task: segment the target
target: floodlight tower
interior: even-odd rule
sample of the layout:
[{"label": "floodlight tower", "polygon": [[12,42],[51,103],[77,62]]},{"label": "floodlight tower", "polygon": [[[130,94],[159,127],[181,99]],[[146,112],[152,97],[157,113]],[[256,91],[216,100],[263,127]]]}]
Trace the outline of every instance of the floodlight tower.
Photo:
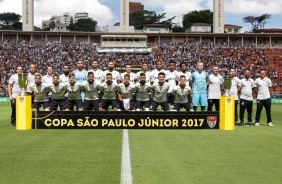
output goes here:
[{"label": "floodlight tower", "polygon": [[22,31],[34,31],[34,0],[22,0]]},{"label": "floodlight tower", "polygon": [[124,31],[128,31],[129,27],[129,5],[128,0],[120,0],[120,28]]},{"label": "floodlight tower", "polygon": [[213,0],[213,33],[224,33],[224,0]]}]

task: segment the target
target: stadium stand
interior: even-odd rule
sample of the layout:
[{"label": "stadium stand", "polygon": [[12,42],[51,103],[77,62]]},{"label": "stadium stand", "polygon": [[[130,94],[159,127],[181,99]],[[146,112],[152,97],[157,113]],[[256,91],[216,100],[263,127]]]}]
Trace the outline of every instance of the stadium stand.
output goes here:
[{"label": "stadium stand", "polygon": [[240,46],[227,47],[224,43],[216,46],[211,43],[202,43],[198,42],[190,43],[151,43],[147,45],[152,48],[151,54],[134,54],[130,53],[126,54],[99,54],[96,49],[96,45],[88,42],[53,42],[39,41],[27,42],[1,41],[0,46],[0,87],[4,91],[2,95],[7,95],[7,83],[10,77],[15,72],[15,68],[18,64],[23,66],[23,70],[27,72],[29,67],[30,63],[36,63],[38,67],[37,72],[46,75],[47,66],[53,66],[55,73],[61,74],[63,65],[68,64],[73,71],[76,67],[75,62],[81,57],[86,63],[85,69],[87,70],[92,59],[98,59],[101,70],[105,67],[106,62],[111,58],[116,60],[116,66],[124,66],[129,62],[134,66],[140,66],[143,61],[149,62],[149,68],[153,70],[155,61],[162,60],[165,66],[172,58],[178,64],[183,61],[187,62],[192,73],[198,61],[205,61],[205,71],[210,72],[211,68],[215,64],[219,66],[222,74],[225,75],[230,67],[235,67],[237,71],[238,77],[242,77],[242,73],[245,68],[250,68],[252,72],[252,78],[258,78],[257,71],[262,68],[266,69],[274,85],[272,93],[281,95],[282,91],[282,48],[255,48],[252,43],[247,43],[244,47]]}]

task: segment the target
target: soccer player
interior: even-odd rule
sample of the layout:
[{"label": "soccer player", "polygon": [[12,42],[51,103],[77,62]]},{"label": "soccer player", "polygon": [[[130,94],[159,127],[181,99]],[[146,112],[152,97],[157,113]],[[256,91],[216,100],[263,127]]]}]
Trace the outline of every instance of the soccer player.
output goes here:
[{"label": "soccer player", "polygon": [[166,74],[166,72],[163,68],[162,70],[162,61],[158,60],[156,63],[156,69],[155,69],[151,72],[150,81],[151,85],[156,84],[159,82],[159,78],[158,74],[161,72],[165,74]]},{"label": "soccer player", "polygon": [[68,65],[64,65],[63,68],[63,75],[62,73],[59,77],[60,83],[64,84],[62,85],[67,85],[69,81],[69,79],[70,69]]},{"label": "soccer player", "polygon": [[184,75],[186,78],[186,86],[189,86],[190,79],[192,74],[190,74],[192,73],[188,71],[187,67],[187,63],[186,62],[182,62],[180,63],[180,67],[179,76],[180,76]]},{"label": "soccer player", "polygon": [[[174,60],[170,60],[169,63],[168,70],[166,72],[166,81],[169,85],[170,87],[169,91],[171,92],[174,88],[175,87],[178,85],[179,79],[179,75],[177,71],[175,70],[176,64]],[[174,98],[174,96],[170,94],[172,93],[168,93],[168,97],[167,98],[169,105],[170,110],[174,109],[173,108]]]},{"label": "soccer player", "polygon": [[32,63],[33,64],[30,64],[29,72],[27,77],[28,79],[27,87],[26,92],[30,94],[29,95],[33,96],[32,97],[32,105],[34,101],[34,95],[30,90],[30,85],[34,83],[35,81],[35,74],[37,74],[36,69],[36,65]]},{"label": "soccer player", "polygon": [[96,111],[100,110],[99,109],[99,94],[98,92],[101,85],[100,83],[95,81],[95,76],[93,72],[88,72],[87,77],[87,81],[83,82],[81,88],[85,93],[85,99],[84,106],[84,110],[89,111],[94,109]]},{"label": "soccer player", "polygon": [[[131,81],[130,78],[131,76],[129,74],[125,74],[124,77],[124,83],[119,84],[118,87],[118,93],[119,109],[117,110],[128,110],[133,111],[135,108],[135,103],[133,97],[134,92],[135,94],[134,88],[134,84],[131,84],[130,81]],[[129,108],[128,106],[129,104]]]},{"label": "soccer player", "polygon": [[118,84],[120,83],[121,79],[120,73],[118,71],[114,70],[115,61],[113,60],[111,60],[109,61],[107,67],[108,65],[108,70],[104,71],[104,78],[106,78],[107,74],[110,73],[112,74],[112,79],[113,83]]},{"label": "soccer player", "polygon": [[115,112],[116,110],[117,112],[117,100],[116,98],[117,94],[118,84],[117,84],[113,82],[113,78],[111,73],[107,73],[106,76],[106,82],[102,83],[100,89],[100,90],[102,94],[102,98],[99,109],[101,111],[107,110],[109,106],[110,104]]},{"label": "soccer player", "polygon": [[53,74],[53,69],[50,65],[48,68],[47,66],[47,74],[42,77],[42,82],[47,85],[48,85],[52,84],[53,80],[53,76],[54,72]]},{"label": "soccer player", "polygon": [[266,112],[267,118],[267,122],[268,126],[275,126],[272,124],[271,111],[271,99],[269,89],[270,88],[272,87],[272,83],[270,79],[267,77],[266,76],[266,71],[267,70],[264,69],[260,70],[260,77],[256,79],[254,84],[255,90],[255,94],[257,94],[257,108],[255,120],[255,126],[259,126],[260,120],[261,112],[264,106]]},{"label": "soccer player", "polygon": [[126,65],[126,72],[122,73],[121,76],[122,81],[124,81],[124,77],[126,74],[130,75],[130,85],[134,85],[135,84],[137,79],[137,75],[136,74],[132,72],[132,65],[128,63]]},{"label": "soccer player", "polygon": [[169,109],[168,103],[167,100],[167,92],[169,91],[170,87],[168,83],[166,82],[165,81],[165,73],[161,72],[158,75],[158,82],[153,85],[152,88],[152,93],[153,97],[152,102],[152,107],[151,111],[156,111],[159,105],[162,107],[163,111],[168,111]]},{"label": "soccer player", "polygon": [[194,111],[190,104],[188,100],[189,97],[190,99],[191,92],[191,88],[186,84],[187,82],[186,77],[187,76],[183,75],[181,76],[180,77],[180,84],[177,86],[175,86],[172,92],[172,93],[175,97],[174,98],[174,106],[173,110],[180,111],[181,108],[183,108],[187,111],[193,112]]},{"label": "soccer player", "polygon": [[144,73],[140,73],[139,76],[140,76],[140,80],[139,82],[135,84],[136,98],[136,111],[141,111],[141,109],[145,109],[143,110],[148,111],[150,110],[150,102],[151,86],[149,82],[146,82],[146,74]]},{"label": "soccer player", "polygon": [[229,93],[230,93],[231,96],[234,96],[235,104],[235,125],[239,126],[238,117],[238,91],[239,91],[241,87],[241,83],[239,78],[237,77],[236,76],[236,72],[235,68],[230,68],[229,73],[230,78],[231,76],[232,85]]},{"label": "soccer player", "polygon": [[[69,79],[70,69],[68,65],[64,65],[63,68],[63,75],[62,73],[59,77],[60,83],[66,86],[69,82]],[[68,102],[68,93],[66,93],[65,96],[65,101],[66,101],[65,103],[67,106]]]},{"label": "soccer player", "polygon": [[16,69],[16,73],[11,76],[8,83],[8,94],[10,99],[12,112],[11,117],[11,124],[12,128],[15,128],[16,124],[16,95],[17,97],[19,92],[20,94],[20,87],[18,81],[18,75],[23,73],[23,71],[22,66],[17,66]]},{"label": "soccer player", "polygon": [[149,70],[148,63],[144,62],[142,64],[141,71],[140,71],[136,73],[137,77],[137,81],[140,81],[140,74],[143,73],[146,75],[146,83],[150,83],[150,80],[151,72],[147,70]]},{"label": "soccer player", "polygon": [[253,99],[253,88],[255,87],[254,84],[254,80],[250,78],[250,70],[248,69],[247,68],[244,72],[244,78],[241,79],[241,89],[239,90],[240,96],[240,125],[243,126],[244,126],[244,114],[246,109],[247,109],[248,117],[248,124],[251,125],[252,125],[252,117]]},{"label": "soccer player", "polygon": [[[47,66],[47,74],[42,77],[42,80],[43,84],[47,85],[48,86],[52,84],[53,80],[53,73],[54,75],[53,70],[53,69],[50,65],[48,68]],[[48,95],[48,100],[50,104],[52,99],[52,94],[51,91]]]},{"label": "soccer player", "polygon": [[[93,72],[94,76],[94,80],[96,84],[97,83],[102,84],[103,82],[104,81],[105,81],[104,73],[103,71],[99,69],[99,65],[97,64],[99,64],[97,60],[93,60],[93,62],[91,64],[92,69],[88,71],[88,73],[91,72]],[[99,99],[99,104],[101,101],[102,95],[98,89]]]},{"label": "soccer player", "polygon": [[212,73],[213,74],[209,75],[208,95],[208,107],[207,111],[212,111],[213,105],[215,105],[216,112],[217,111],[219,111],[219,99],[220,99],[223,81],[223,80],[222,76],[218,73],[218,66],[213,66]]},{"label": "soccer player", "polygon": [[74,79],[76,83],[81,84],[88,79],[86,79],[87,77],[87,72],[84,68],[84,63],[80,58],[76,64],[77,64],[77,69],[71,72],[75,75],[75,79]]},{"label": "soccer player", "polygon": [[57,110],[57,109],[59,106],[61,111],[62,111],[66,109],[65,99],[66,87],[65,85],[61,84],[59,79],[59,75],[55,74],[53,76],[53,84],[52,82],[49,86],[48,84],[48,91],[51,91],[52,95],[52,99],[50,105],[50,110],[53,111]]},{"label": "soccer player", "polygon": [[[80,58],[76,64],[77,64],[77,70],[72,71],[72,72],[75,76],[75,81],[77,84],[81,84],[88,79],[86,79],[87,77],[87,72],[84,68],[84,61],[81,59]],[[84,103],[84,96],[85,96],[84,92],[81,92],[80,97],[81,95],[82,103]]]},{"label": "soccer player", "polygon": [[197,111],[197,107],[200,103],[201,108],[201,112],[204,112],[205,108],[205,107],[207,104],[207,87],[209,79],[209,77],[207,73],[203,71],[204,65],[204,63],[202,62],[198,62],[197,65],[197,71],[193,72],[192,77],[191,75],[192,89],[192,99],[193,107],[194,111]]},{"label": "soccer player", "polygon": [[91,64],[92,69],[88,71],[88,73],[91,72],[94,74],[94,81],[99,83],[101,84],[104,80],[104,75],[103,71],[98,68],[99,66],[98,67],[98,62],[97,60],[93,60],[93,62]]},{"label": "soccer player", "polygon": [[72,72],[69,76],[69,84],[66,85],[66,87],[68,94],[68,105],[66,111],[73,110],[74,110],[74,106],[76,106],[76,108],[78,111],[82,111],[82,105],[81,92],[81,84],[76,82],[75,80],[75,76]]},{"label": "soccer player", "polygon": [[30,91],[34,96],[34,101],[32,105],[32,110],[34,111],[38,111],[42,105],[45,111],[49,111],[49,106],[50,106],[48,101],[48,97],[47,88],[49,87],[42,83],[42,78],[41,74],[35,74],[35,82],[30,85]]}]

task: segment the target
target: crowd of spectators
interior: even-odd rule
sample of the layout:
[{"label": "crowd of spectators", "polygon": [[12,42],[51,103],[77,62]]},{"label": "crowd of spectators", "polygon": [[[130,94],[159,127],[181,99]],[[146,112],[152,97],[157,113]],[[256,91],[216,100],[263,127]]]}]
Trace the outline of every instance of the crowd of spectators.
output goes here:
[{"label": "crowd of spectators", "polygon": [[[210,72],[212,65],[218,65],[222,75],[226,75],[229,68],[233,67],[236,68],[238,76],[242,78],[244,69],[250,68],[252,72],[252,78],[258,78],[257,70],[261,68],[266,68],[268,72],[268,76],[272,79],[275,86],[281,89],[281,77],[276,67],[282,66],[282,50],[277,49],[273,50],[266,48],[244,47],[216,47],[212,44],[202,43],[161,43],[149,44],[148,46],[152,48],[152,52],[148,54],[135,54],[131,53],[125,54],[102,54],[97,52],[96,48],[96,44],[85,42],[80,42],[76,43],[70,42],[23,42],[17,42],[5,41],[0,43],[0,94],[1,96],[1,87],[4,94],[7,89],[7,84],[10,77],[15,71],[16,66],[20,64],[24,71],[28,72],[29,65],[33,63],[37,64],[37,72],[45,75],[47,71],[47,66],[52,66],[56,74],[62,74],[63,65],[69,65],[71,69],[75,69],[78,59],[83,59],[85,63],[85,69],[88,70],[92,60],[97,59],[102,70],[109,59],[115,59],[117,66],[124,66],[129,62],[134,66],[140,66],[143,61],[148,62],[150,69],[154,69],[155,61],[162,60],[165,67],[172,58],[178,64],[183,61],[187,62],[191,73],[196,69],[196,63],[202,60],[205,64],[205,71]],[[272,58],[266,53],[271,52],[278,52],[281,54],[276,58]]]}]

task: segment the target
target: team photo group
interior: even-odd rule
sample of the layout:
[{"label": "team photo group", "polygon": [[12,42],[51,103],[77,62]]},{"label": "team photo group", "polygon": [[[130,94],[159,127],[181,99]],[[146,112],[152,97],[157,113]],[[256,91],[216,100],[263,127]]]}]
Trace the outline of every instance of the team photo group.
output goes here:
[{"label": "team photo group", "polygon": [[[141,65],[141,71],[136,73],[132,72],[132,67],[130,63],[126,64],[125,68],[125,72],[121,73],[115,70],[115,60],[109,60],[106,69],[100,71],[98,59],[91,62],[91,69],[87,71],[84,66],[85,64],[83,60],[76,61],[76,70],[70,71],[69,65],[64,65],[61,74],[54,73],[52,67],[47,67],[47,74],[37,73],[36,64],[30,64],[29,70],[27,76],[27,93],[32,96],[32,110],[37,111],[42,108],[46,111],[71,111],[75,110],[80,111],[108,111],[111,107],[113,111],[179,111],[183,109],[187,111],[193,112],[197,111],[197,107],[200,106],[200,111],[219,111],[220,96],[224,94],[224,78],[220,73],[220,68],[217,66],[212,66],[210,75],[204,69],[204,62],[198,62],[196,71],[191,73],[186,62],[181,62],[178,67],[175,61],[171,60],[165,68],[162,61],[156,61],[154,70],[149,71],[148,63],[144,62]],[[271,116],[271,106],[270,89],[272,86],[272,82],[267,76],[266,70],[260,70],[258,79],[250,79],[251,73],[249,69],[244,70],[244,76],[241,80],[236,75],[236,68],[230,68],[226,77],[229,77],[232,83],[229,95],[234,96],[235,102],[235,124],[238,126],[246,124],[252,125],[253,98],[257,96],[257,108],[254,125],[259,127],[261,112],[264,106],[267,116],[267,122],[268,126],[273,126]],[[11,123],[14,128],[16,119],[16,97],[21,90],[18,81],[19,75],[23,73],[23,66],[16,66],[16,73],[10,77],[8,85],[8,92],[12,108]],[[247,111],[247,122],[244,122],[244,115],[246,109]]]}]

